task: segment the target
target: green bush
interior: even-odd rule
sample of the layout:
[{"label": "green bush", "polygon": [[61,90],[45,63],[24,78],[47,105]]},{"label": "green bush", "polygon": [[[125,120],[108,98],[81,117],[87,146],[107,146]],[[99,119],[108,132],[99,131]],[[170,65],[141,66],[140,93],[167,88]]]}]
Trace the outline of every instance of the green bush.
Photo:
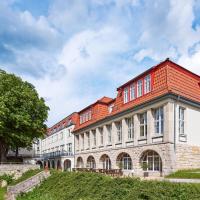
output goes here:
[{"label": "green bush", "polygon": [[4,180],[7,181],[8,184],[11,184],[13,181],[13,175],[9,175],[5,174],[1,176],[0,175],[0,180]]},{"label": "green bush", "polygon": [[200,200],[200,184],[186,184],[165,182],[151,181],[142,181],[138,179],[130,178],[113,178],[99,174],[91,173],[84,173],[56,172],[52,172],[52,175],[46,180],[38,187],[28,194],[24,194],[17,199],[20,200],[84,200],[148,200],[159,200],[163,199],[178,200]]}]

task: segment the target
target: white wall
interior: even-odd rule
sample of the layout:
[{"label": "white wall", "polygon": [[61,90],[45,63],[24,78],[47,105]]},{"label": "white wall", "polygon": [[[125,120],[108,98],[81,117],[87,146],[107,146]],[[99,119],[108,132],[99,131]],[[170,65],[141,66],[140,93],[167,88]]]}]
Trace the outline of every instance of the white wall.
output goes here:
[{"label": "white wall", "polygon": [[[185,144],[196,146],[200,146],[200,109],[197,109],[193,107],[189,106],[185,104],[179,104],[177,107],[177,114],[176,123],[177,143],[183,143],[181,144],[187,143]],[[181,106],[185,108],[185,133],[187,136],[186,142],[181,142],[179,136],[179,106]]]},{"label": "white wall", "polygon": [[[72,143],[72,152],[74,152],[74,134],[73,136],[72,132],[74,128],[74,125],[67,127],[49,136],[41,141],[41,153],[48,153],[58,151],[62,151],[62,147],[64,144],[64,148],[63,150],[67,151],[67,145],[68,143]],[[69,136],[69,129],[71,133]]]}]

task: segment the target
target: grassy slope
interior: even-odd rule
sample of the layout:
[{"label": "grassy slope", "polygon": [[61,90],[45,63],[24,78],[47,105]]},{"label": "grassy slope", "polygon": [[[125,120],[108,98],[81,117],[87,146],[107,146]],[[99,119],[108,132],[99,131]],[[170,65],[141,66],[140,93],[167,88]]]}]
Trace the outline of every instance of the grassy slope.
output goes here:
[{"label": "grassy slope", "polygon": [[6,188],[0,188],[0,200],[4,200],[4,196],[6,192]]},{"label": "grassy slope", "polygon": [[190,199],[195,200],[200,199],[200,184],[182,184],[165,182],[147,181],[140,181],[136,179],[128,178],[122,178],[114,179],[101,175],[89,173],[71,173],[63,172],[65,173],[54,172],[51,177],[42,183],[41,186],[35,189],[31,192],[20,197],[18,197],[18,200],[123,200],[134,200],[138,199],[155,200],[166,199],[175,200],[188,200]]},{"label": "grassy slope", "polygon": [[183,178],[188,179],[200,179],[200,169],[195,169],[191,170],[190,169],[186,170],[180,170],[167,176],[167,178],[181,178],[185,179]]}]

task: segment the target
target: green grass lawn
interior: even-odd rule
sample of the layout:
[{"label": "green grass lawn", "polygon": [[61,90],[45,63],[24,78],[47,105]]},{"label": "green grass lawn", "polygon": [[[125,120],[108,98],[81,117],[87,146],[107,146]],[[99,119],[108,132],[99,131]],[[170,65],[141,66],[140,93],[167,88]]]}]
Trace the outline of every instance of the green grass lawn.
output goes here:
[{"label": "green grass lawn", "polygon": [[180,170],[167,176],[166,178],[175,178],[190,179],[200,179],[200,169],[195,169],[191,170],[193,169],[189,169],[187,170]]},{"label": "green grass lawn", "polygon": [[200,184],[186,184],[165,182],[151,181],[140,181],[139,179],[127,178],[113,178],[98,174],[92,173],[87,173],[53,172],[52,176],[43,182],[40,186],[36,188],[31,192],[22,196],[17,198],[19,200],[146,200],[164,200],[162,199],[171,200],[200,200]]},{"label": "green grass lawn", "polygon": [[4,200],[4,196],[6,192],[6,188],[0,188],[0,200]]},{"label": "green grass lawn", "polygon": [[15,180],[14,180],[9,184],[12,185],[16,185],[16,184],[25,180],[33,176],[42,171],[41,169],[37,169],[35,170],[30,170],[22,174],[22,175],[19,179]]}]

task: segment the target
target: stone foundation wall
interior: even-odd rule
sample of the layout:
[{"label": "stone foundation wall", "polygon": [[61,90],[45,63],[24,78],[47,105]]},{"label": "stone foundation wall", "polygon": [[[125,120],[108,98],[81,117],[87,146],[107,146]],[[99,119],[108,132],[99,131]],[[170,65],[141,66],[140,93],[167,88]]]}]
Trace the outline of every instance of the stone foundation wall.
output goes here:
[{"label": "stone foundation wall", "polygon": [[[123,148],[110,149],[102,150],[98,149],[97,151],[93,150],[92,152],[88,151],[81,152],[76,154],[75,157],[75,166],[77,166],[77,158],[80,157],[83,159],[83,167],[87,167],[87,159],[89,156],[93,156],[95,160],[96,164],[96,168],[103,168],[100,158],[105,154],[108,155],[111,161],[112,170],[113,169],[118,169],[117,162],[117,158],[120,153],[127,153],[131,156],[132,162],[133,170],[124,171],[124,174],[129,175],[143,176],[143,171],[140,164],[140,159],[143,153],[148,150],[153,150],[157,152],[160,156],[162,160],[162,175],[166,175],[174,171],[175,169],[175,157],[173,144],[167,143],[163,143],[161,144],[156,144],[139,146],[135,147],[135,146]],[[155,173],[155,175],[158,174],[160,175],[160,173]]]},{"label": "stone foundation wall", "polygon": [[178,170],[182,169],[195,168],[200,168],[200,146],[192,146],[184,144],[177,144],[176,151],[176,169]]},{"label": "stone foundation wall", "polygon": [[0,175],[7,174],[12,175],[13,173],[15,178],[16,178],[20,177],[23,173],[29,170],[39,169],[40,168],[39,165],[23,164],[0,164]]}]

